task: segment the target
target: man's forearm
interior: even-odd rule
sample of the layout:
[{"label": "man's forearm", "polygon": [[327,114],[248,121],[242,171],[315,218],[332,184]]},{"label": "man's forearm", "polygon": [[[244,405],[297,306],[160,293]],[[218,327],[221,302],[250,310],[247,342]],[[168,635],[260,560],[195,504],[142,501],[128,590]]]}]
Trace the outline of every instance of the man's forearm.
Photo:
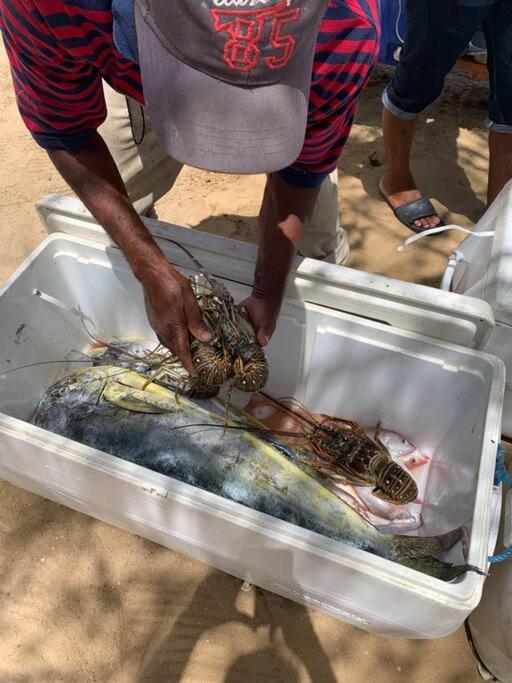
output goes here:
[{"label": "man's forearm", "polygon": [[162,273],[168,273],[170,266],[159,248],[137,214],[126,192],[123,182],[107,147],[99,134],[95,133],[86,148],[76,154],[71,154],[63,149],[49,152],[50,158],[62,176],[110,236],[123,251],[136,277],[143,282]]},{"label": "man's forearm", "polygon": [[305,223],[312,212],[319,194],[319,188],[313,189],[298,188],[285,182],[275,173],[268,178],[260,215],[260,237],[253,292],[243,303],[255,328],[258,342],[263,346],[267,345],[274,331],[282,302],[288,274],[294,257],[303,237]]},{"label": "man's forearm", "polygon": [[161,343],[176,354],[187,371],[195,374],[189,347],[189,334],[202,341],[207,341],[212,337],[203,320],[194,294],[187,279],[171,266],[134,209],[115,164],[105,144],[99,134],[95,134],[86,148],[74,155],[62,150],[51,152],[50,156],[57,169],[98,221],[124,253],[135,275],[143,285],[146,309],[149,321]]},{"label": "man's forearm", "polygon": [[319,193],[319,188],[312,189],[295,187],[285,182],[276,174],[272,174],[267,181],[260,217],[260,240],[254,287],[255,294],[280,304],[282,299],[288,274],[294,257],[303,237],[305,223],[312,212]]}]

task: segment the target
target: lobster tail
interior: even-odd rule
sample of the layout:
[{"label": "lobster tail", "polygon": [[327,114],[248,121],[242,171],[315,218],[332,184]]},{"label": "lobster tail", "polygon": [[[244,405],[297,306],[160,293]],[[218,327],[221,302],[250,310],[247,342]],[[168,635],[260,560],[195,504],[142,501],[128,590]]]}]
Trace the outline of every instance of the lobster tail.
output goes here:
[{"label": "lobster tail", "polygon": [[234,386],[241,391],[253,393],[263,389],[268,379],[269,373],[269,367],[264,353],[262,349],[257,343],[247,345],[239,350],[238,355],[234,365],[235,369],[235,374],[233,382]]},{"label": "lobster tail", "polygon": [[378,488],[382,492],[382,496],[394,503],[401,504],[406,504],[414,501],[418,496],[418,488],[416,482],[408,472],[398,464],[394,462],[387,462],[379,471],[376,484]]},{"label": "lobster tail", "polygon": [[205,384],[221,386],[231,377],[233,370],[231,361],[229,357],[219,345],[214,343],[210,344],[202,343],[194,340],[191,345],[191,351],[193,363],[198,376]]}]

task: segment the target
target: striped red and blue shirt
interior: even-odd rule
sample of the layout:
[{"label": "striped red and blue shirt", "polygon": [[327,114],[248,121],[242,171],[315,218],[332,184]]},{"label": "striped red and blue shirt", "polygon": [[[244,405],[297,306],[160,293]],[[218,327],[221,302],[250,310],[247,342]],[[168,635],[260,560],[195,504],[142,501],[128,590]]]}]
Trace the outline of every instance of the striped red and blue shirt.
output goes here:
[{"label": "striped red and blue shirt", "polygon": [[[143,104],[143,86],[138,66],[133,24],[133,0],[0,0],[0,27],[8,56],[19,110],[27,127],[37,143],[47,150],[62,148],[74,153],[82,149],[107,116],[102,86],[102,78],[117,91]],[[283,175],[293,184],[309,186],[318,184],[336,167],[352,126],[357,98],[368,79],[377,56],[379,35],[378,0],[330,0],[318,37],[311,86],[308,121],[304,146],[298,159]]]}]

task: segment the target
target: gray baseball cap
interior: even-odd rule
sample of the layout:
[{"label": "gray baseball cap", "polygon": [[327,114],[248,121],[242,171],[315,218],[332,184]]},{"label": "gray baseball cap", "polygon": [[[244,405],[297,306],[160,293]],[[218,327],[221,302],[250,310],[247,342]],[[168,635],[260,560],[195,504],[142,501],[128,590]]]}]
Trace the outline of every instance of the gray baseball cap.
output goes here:
[{"label": "gray baseball cap", "polygon": [[313,63],[319,27],[327,6],[327,0],[136,0],[135,13],[139,56],[145,100],[154,129],[164,149],[176,160],[199,168],[228,173],[267,173],[286,168],[297,159],[304,143]]}]

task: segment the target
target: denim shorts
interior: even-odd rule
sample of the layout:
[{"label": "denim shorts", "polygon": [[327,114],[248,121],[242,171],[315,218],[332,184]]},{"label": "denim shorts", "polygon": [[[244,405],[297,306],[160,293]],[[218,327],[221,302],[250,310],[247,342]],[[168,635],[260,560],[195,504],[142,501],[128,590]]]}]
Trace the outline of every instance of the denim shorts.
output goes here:
[{"label": "denim shorts", "polygon": [[383,93],[383,105],[399,118],[413,119],[441,94],[446,77],[464,51],[479,26],[483,29],[487,43],[490,98],[487,127],[497,132],[512,133],[512,0],[407,0],[407,24],[405,41],[394,77]]}]

